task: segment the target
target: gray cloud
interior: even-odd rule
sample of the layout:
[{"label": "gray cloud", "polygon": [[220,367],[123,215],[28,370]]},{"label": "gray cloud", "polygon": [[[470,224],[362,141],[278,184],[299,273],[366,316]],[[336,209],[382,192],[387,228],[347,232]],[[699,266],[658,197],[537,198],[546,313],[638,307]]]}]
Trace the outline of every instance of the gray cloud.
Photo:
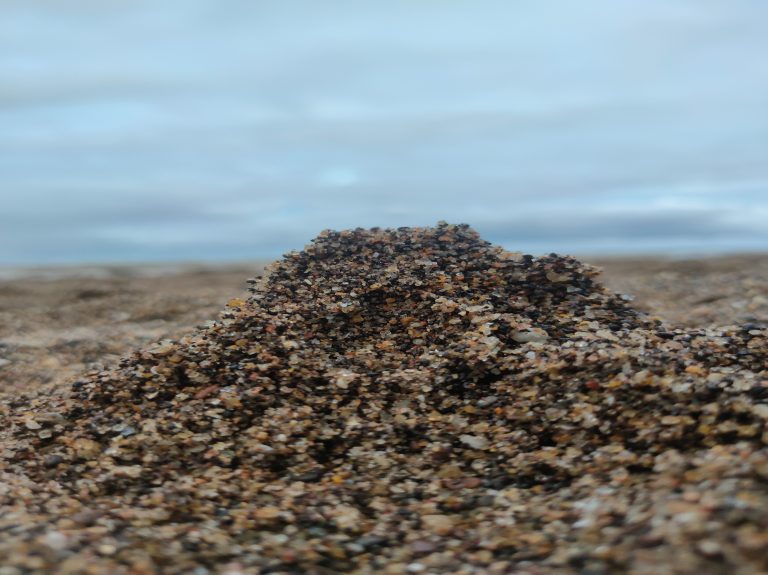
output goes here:
[{"label": "gray cloud", "polygon": [[768,203],[768,74],[761,58],[768,50],[764,28],[768,6],[763,0],[648,0],[524,2],[488,1],[447,6],[442,1],[328,2],[265,3],[235,0],[224,5],[208,0],[95,4],[89,0],[6,1],[0,22],[0,263],[91,260],[268,257],[304,243],[322,228],[364,225],[425,225],[441,219],[469,221],[488,237],[517,249],[571,251],[768,249],[765,220]]}]

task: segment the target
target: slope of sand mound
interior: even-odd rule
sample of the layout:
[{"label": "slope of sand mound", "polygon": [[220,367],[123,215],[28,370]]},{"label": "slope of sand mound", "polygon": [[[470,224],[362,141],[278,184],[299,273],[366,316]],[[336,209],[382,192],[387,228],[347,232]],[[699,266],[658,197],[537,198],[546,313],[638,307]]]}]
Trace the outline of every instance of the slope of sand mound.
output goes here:
[{"label": "slope of sand mound", "polygon": [[594,282],[594,272],[571,258],[522,256],[491,246],[468,227],[441,224],[437,228],[325,232],[302,252],[289,254],[254,283],[251,298],[231,300],[219,321],[176,342],[164,341],[133,354],[112,371],[91,374],[74,384],[68,397],[39,398],[12,415],[0,456],[0,573],[290,573],[382,572],[389,573],[755,573],[768,571],[768,387],[766,326],[753,325],[712,330],[672,330],[635,312],[625,301]]}]

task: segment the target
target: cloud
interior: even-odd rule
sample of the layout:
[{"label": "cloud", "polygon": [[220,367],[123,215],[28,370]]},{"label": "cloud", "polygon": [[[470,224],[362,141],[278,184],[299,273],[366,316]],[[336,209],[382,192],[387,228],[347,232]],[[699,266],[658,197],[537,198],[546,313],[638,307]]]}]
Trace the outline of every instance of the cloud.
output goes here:
[{"label": "cloud", "polygon": [[768,49],[764,26],[768,3],[752,0],[732,4],[714,0],[491,2],[446,5],[438,1],[366,3],[300,1],[292,4],[193,0],[161,2],[95,3],[88,0],[7,1],[0,24],[0,262],[93,259],[264,256],[302,244],[323,227],[428,224],[440,219],[467,220],[494,240],[538,250],[572,246],[604,250],[663,249],[684,245],[708,249],[768,246],[762,220],[768,200],[768,79],[760,58]]}]

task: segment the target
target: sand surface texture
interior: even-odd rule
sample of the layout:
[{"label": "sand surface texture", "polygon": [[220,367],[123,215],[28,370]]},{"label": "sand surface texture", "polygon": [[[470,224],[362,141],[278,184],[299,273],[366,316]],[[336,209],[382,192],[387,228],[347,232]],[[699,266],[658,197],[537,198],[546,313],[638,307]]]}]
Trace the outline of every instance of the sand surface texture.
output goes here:
[{"label": "sand surface texture", "polygon": [[[2,419],[0,456],[0,573],[446,573],[768,573],[768,485],[767,258],[757,256],[693,262],[640,260],[604,261],[607,282],[624,296],[602,287],[596,271],[571,258],[523,256],[492,247],[463,225],[434,228],[326,233],[307,248],[276,262],[247,294],[241,280],[254,272],[248,267],[159,275],[117,272],[89,279],[14,279],[0,284]],[[229,301],[218,322],[196,327],[217,316],[222,300]]]}]

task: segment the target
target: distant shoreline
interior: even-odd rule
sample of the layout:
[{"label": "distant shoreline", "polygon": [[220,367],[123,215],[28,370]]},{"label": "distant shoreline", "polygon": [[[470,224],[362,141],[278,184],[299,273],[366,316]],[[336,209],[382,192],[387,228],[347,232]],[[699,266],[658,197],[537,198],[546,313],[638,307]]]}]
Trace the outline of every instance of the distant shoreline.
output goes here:
[{"label": "distant shoreline", "polygon": [[65,279],[106,279],[167,277],[185,274],[205,273],[223,270],[234,271],[241,269],[246,273],[264,266],[264,261],[243,262],[197,263],[191,262],[163,263],[74,264],[49,265],[41,266],[0,266],[0,281],[28,280],[55,281]]}]

